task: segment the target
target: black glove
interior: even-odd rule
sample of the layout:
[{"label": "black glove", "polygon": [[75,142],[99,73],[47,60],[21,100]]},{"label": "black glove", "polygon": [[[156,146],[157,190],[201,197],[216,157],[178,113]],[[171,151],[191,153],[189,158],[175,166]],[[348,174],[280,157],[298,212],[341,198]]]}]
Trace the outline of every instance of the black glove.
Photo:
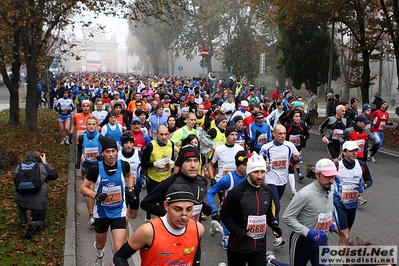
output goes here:
[{"label": "black glove", "polygon": [[97,193],[95,197],[95,201],[100,202],[104,201],[108,195],[105,193]]},{"label": "black glove", "polygon": [[261,134],[261,132],[257,130],[255,134],[256,136],[257,139]]},{"label": "black glove", "polygon": [[220,216],[218,212],[216,211],[212,213],[211,218],[213,220],[219,221],[220,220]]},{"label": "black glove", "polygon": [[212,180],[211,178],[210,185],[211,187],[215,185],[217,182],[215,178],[213,178]]},{"label": "black glove", "polygon": [[278,224],[279,223],[275,220],[271,223],[270,227],[277,235],[277,237],[281,237],[282,235],[282,231]]},{"label": "black glove", "polygon": [[132,208],[134,203],[136,200],[137,199],[135,194],[134,190],[130,190],[132,191],[127,191],[126,193],[126,197],[127,197],[130,208]]},{"label": "black glove", "polygon": [[246,234],[246,232],[249,230],[247,230],[243,232],[238,236],[238,240],[241,242],[244,242],[248,240],[253,239],[251,237]]},{"label": "black glove", "polygon": [[80,161],[78,161],[77,163],[76,161],[75,167],[76,169],[80,169]]}]

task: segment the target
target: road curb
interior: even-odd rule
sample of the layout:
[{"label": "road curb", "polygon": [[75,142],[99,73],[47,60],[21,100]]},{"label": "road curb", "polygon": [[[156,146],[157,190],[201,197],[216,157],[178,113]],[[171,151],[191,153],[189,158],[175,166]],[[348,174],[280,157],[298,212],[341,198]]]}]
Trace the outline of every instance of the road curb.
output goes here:
[{"label": "road curb", "polygon": [[70,149],[70,154],[68,176],[67,203],[67,214],[65,234],[64,260],[64,265],[69,265],[73,266],[77,265],[76,262],[76,220],[75,215],[76,211],[75,200],[75,168],[74,164],[75,160],[75,155],[74,144],[69,145]]}]

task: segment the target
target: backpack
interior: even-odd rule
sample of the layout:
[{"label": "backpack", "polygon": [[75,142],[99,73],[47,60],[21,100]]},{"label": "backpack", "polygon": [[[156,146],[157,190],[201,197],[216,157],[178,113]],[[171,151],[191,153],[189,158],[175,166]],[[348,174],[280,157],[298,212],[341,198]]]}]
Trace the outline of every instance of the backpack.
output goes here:
[{"label": "backpack", "polygon": [[25,194],[33,194],[37,193],[41,190],[42,184],[40,177],[40,168],[38,162],[30,161],[24,161],[20,166],[18,173],[14,177],[15,186],[15,190],[20,193]]}]

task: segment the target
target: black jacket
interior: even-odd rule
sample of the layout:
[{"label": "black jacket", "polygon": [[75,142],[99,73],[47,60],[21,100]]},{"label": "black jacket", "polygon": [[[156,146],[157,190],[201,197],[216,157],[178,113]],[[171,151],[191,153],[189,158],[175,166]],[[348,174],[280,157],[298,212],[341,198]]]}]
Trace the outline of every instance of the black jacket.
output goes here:
[{"label": "black jacket", "polygon": [[267,185],[263,184],[258,188],[256,188],[249,183],[248,179],[246,179],[231,190],[224,201],[220,213],[220,217],[223,223],[230,232],[229,243],[229,249],[234,252],[249,253],[259,251],[266,249],[266,231],[263,238],[257,239],[251,239],[244,241],[239,241],[238,236],[246,231],[249,215],[259,216],[266,215],[267,224],[270,226],[275,219],[272,210],[272,198],[273,192]]},{"label": "black jacket", "polygon": [[185,184],[189,186],[194,194],[196,200],[193,204],[198,205],[203,204],[202,211],[205,215],[210,215],[212,210],[208,204],[204,202],[206,196],[207,188],[207,180],[205,177],[198,175],[193,179],[185,175],[180,171],[179,173],[171,175],[170,177],[160,183],[142,200],[140,205],[141,209],[159,217],[164,216],[166,212],[163,206],[163,203],[166,198],[166,194],[167,190],[171,185],[176,184]]}]

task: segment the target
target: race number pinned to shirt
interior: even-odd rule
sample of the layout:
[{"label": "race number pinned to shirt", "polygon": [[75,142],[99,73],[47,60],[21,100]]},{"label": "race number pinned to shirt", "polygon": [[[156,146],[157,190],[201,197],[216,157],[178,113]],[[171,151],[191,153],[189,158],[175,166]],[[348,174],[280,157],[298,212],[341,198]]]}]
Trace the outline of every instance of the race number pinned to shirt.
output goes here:
[{"label": "race number pinned to shirt", "polygon": [[300,146],[300,135],[290,135],[289,140],[290,142],[294,144],[294,146]]},{"label": "race number pinned to shirt", "polygon": [[111,206],[116,205],[120,203],[122,199],[121,190],[122,192],[121,186],[120,186],[108,185],[110,186],[106,186],[102,187],[102,193],[106,193],[108,195],[104,201],[102,202],[101,203],[102,206]]},{"label": "race number pinned to shirt", "polygon": [[348,203],[352,203],[356,201],[357,201],[358,195],[357,186],[355,185],[342,185],[341,199],[343,203],[347,204]]},{"label": "race number pinned to shirt", "polygon": [[341,135],[343,134],[343,130],[341,129],[335,129],[333,130],[332,139],[334,140],[338,140]]},{"label": "race number pinned to shirt", "polygon": [[263,134],[259,135],[259,136],[257,140],[258,145],[262,145],[267,143],[268,139],[268,135],[266,134]]},{"label": "race number pinned to shirt", "polygon": [[286,169],[287,165],[287,161],[286,158],[273,158],[271,162],[271,165],[272,169],[277,170],[281,170]]},{"label": "race number pinned to shirt", "polygon": [[358,139],[360,140],[355,140],[356,143],[359,148],[358,152],[359,151],[363,151],[364,149],[365,144],[365,140],[363,139]]},{"label": "race number pinned to shirt", "polygon": [[381,131],[385,130],[386,122],[382,121],[381,121],[379,125],[378,130],[383,130]]},{"label": "race number pinned to shirt", "polygon": [[220,174],[222,175],[216,178],[220,178],[219,179],[224,176],[228,173],[233,171],[236,170],[236,165],[234,164],[226,164],[221,167],[222,170]]},{"label": "race number pinned to shirt", "polygon": [[200,215],[201,215],[202,207],[203,205],[201,204],[199,205],[194,205],[193,208],[192,219],[196,220],[194,221],[199,221]]},{"label": "race number pinned to shirt", "polygon": [[255,239],[259,239],[264,238],[266,231],[266,215],[257,216],[251,215],[248,216],[247,225],[247,235],[252,238]]},{"label": "race number pinned to shirt", "polygon": [[315,230],[320,230],[327,231],[329,230],[332,223],[332,212],[328,213],[319,213],[318,218],[317,225],[316,223]]},{"label": "race number pinned to shirt", "polygon": [[87,161],[97,161],[97,158],[95,157],[99,156],[99,152],[98,147],[88,147],[84,149],[84,156]]},{"label": "race number pinned to shirt", "polygon": [[162,167],[156,167],[156,172],[165,172],[169,171],[169,163],[170,159],[168,158],[165,158],[161,160],[164,160],[165,164],[165,166],[161,168]]}]

